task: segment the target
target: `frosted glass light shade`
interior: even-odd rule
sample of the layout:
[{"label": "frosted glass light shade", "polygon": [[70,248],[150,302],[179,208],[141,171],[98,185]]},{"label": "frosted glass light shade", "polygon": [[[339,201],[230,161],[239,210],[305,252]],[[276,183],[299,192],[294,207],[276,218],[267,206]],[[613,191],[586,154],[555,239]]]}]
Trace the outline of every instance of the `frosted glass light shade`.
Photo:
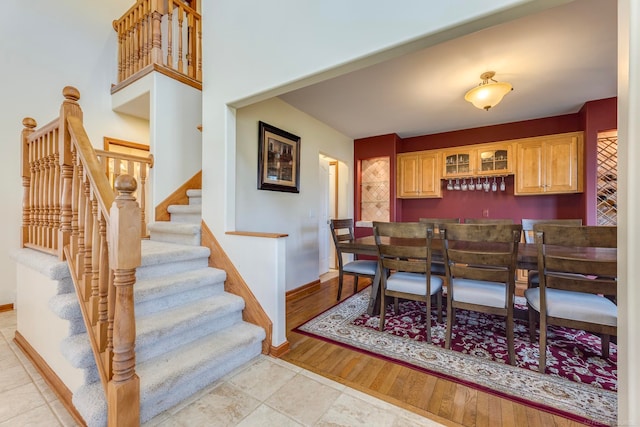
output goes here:
[{"label": "frosted glass light shade", "polygon": [[469,101],[476,107],[480,109],[488,110],[498,104],[502,100],[505,95],[513,89],[511,84],[504,82],[497,82],[491,79],[494,73],[492,72],[487,72],[482,75],[483,83],[469,90],[465,95],[465,100]]}]

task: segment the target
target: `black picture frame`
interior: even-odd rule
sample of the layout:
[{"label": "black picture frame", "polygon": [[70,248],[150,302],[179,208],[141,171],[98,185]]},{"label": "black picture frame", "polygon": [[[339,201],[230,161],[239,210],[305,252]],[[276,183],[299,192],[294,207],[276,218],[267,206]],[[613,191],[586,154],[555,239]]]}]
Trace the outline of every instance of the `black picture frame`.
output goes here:
[{"label": "black picture frame", "polygon": [[258,189],[264,190],[299,193],[300,189],[300,137],[259,120],[258,151]]}]

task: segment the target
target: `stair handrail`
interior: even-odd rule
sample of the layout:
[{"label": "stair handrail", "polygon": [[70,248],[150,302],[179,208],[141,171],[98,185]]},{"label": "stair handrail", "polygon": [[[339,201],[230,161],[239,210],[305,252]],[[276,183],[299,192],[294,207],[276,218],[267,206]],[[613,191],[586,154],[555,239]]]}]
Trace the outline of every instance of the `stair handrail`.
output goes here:
[{"label": "stair handrail", "polygon": [[147,181],[150,171],[154,164],[154,158],[152,154],[145,156],[95,149],[96,156],[97,155],[103,169],[106,173],[112,188],[115,189],[115,182],[118,176],[125,174],[131,175],[135,178],[138,185],[136,192],[136,199],[139,203],[141,215],[140,219],[141,227],[141,237],[148,238],[146,209],[147,195]]},{"label": "stair handrail", "polygon": [[135,371],[135,322],[133,292],[136,268],[141,264],[140,209],[133,194],[137,185],[135,179],[129,175],[119,175],[115,184],[117,195],[112,188],[82,123],[82,111],[78,103],[81,93],[75,88],[67,86],[63,90],[64,99],[59,118],[38,130],[36,121],[30,117],[23,120],[22,144],[23,208],[22,241],[23,246],[55,254],[67,261],[98,370],[107,398],[108,426],[139,426],[140,406],[140,392],[139,379]]},{"label": "stair handrail", "polygon": [[153,69],[163,72],[171,76],[181,76],[201,85],[202,81],[202,20],[199,11],[183,0],[139,0],[121,17],[113,21],[113,27],[118,35],[118,84],[132,79],[133,80]]}]

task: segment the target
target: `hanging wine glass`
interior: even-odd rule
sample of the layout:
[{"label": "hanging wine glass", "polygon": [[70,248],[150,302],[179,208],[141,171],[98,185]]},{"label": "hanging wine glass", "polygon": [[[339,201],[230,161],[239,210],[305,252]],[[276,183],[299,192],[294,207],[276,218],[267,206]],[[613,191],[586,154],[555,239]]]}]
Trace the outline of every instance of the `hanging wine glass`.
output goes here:
[{"label": "hanging wine glass", "polygon": [[475,190],[475,186],[473,178],[470,178],[469,184],[468,185],[468,189],[469,191],[473,191]]},{"label": "hanging wine glass", "polygon": [[489,192],[490,190],[490,184],[488,180],[488,177],[485,177],[485,182],[483,184],[483,188],[485,192]]},{"label": "hanging wine glass", "polygon": [[478,177],[476,187],[477,190],[480,191],[483,189],[483,185],[481,181],[481,179],[482,178]]},{"label": "hanging wine glass", "polygon": [[448,182],[447,186],[447,190],[453,190],[453,186],[452,179],[449,179]]},{"label": "hanging wine glass", "polygon": [[503,175],[502,180],[500,184],[500,191],[504,191],[506,190],[506,186],[504,181],[504,177]]},{"label": "hanging wine glass", "polygon": [[497,186],[496,179],[494,176],[493,180],[493,184],[492,182],[491,188],[492,192],[496,192],[497,190]]},{"label": "hanging wine glass", "polygon": [[459,179],[456,179],[454,187],[454,190],[459,190],[461,189],[459,181]]},{"label": "hanging wine glass", "polygon": [[468,186],[466,182],[466,178],[463,178],[463,180],[461,186],[461,190],[463,191],[467,191],[468,187]]}]

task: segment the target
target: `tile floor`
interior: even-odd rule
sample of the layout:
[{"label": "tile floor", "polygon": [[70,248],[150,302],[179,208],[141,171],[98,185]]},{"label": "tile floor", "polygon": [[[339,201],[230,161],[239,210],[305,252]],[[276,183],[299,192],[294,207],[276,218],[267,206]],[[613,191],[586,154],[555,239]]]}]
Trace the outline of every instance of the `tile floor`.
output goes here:
[{"label": "tile floor", "polygon": [[[215,384],[151,420],[143,425],[164,427],[177,426],[278,426],[388,426],[392,427],[437,426],[441,424],[377,399],[278,359],[266,356],[260,356],[250,363],[229,374]],[[74,421],[30,362],[13,342],[16,325],[15,311],[0,313],[0,410],[0,427],[41,426],[76,426]]]}]

